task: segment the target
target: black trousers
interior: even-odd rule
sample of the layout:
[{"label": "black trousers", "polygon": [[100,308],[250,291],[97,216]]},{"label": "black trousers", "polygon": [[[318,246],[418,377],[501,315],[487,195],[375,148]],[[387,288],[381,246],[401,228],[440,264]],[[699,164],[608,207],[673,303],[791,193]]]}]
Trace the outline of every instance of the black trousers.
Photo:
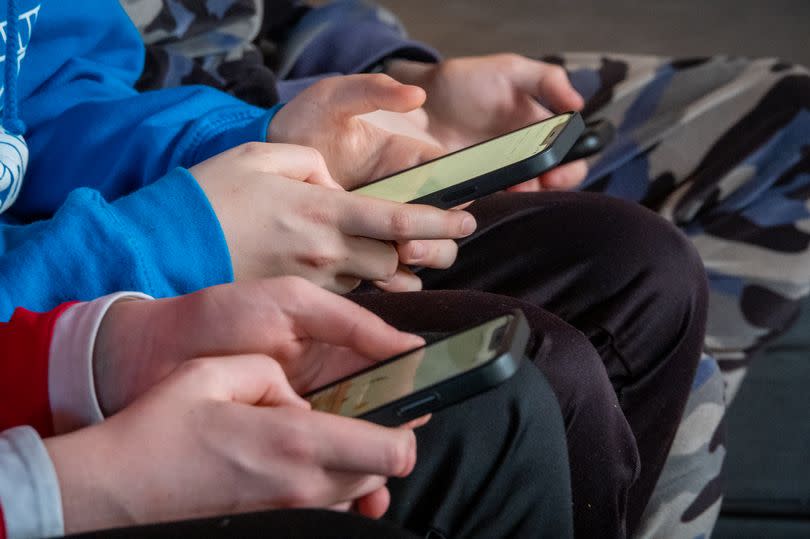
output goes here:
[{"label": "black trousers", "polygon": [[416,469],[406,480],[391,481],[392,503],[385,520],[376,522],[355,515],[313,510],[283,510],[105,531],[81,535],[85,538],[158,538],[181,537],[255,538],[333,538],[478,537],[482,538],[521,537],[569,538],[573,533],[569,470],[563,422],[556,396],[542,374],[527,360],[512,378],[499,387],[436,414],[428,425],[417,430],[418,462]]},{"label": "black trousers", "polygon": [[[658,216],[640,206],[601,195],[582,193],[501,194],[482,199],[469,208],[479,221],[478,232],[461,242],[458,260],[449,270],[419,272],[428,291],[408,294],[358,293],[351,297],[403,330],[448,332],[519,306],[525,311],[536,336],[530,350],[531,359],[549,381],[559,400],[566,427],[573,493],[575,530],[578,537],[622,537],[633,533],[657,481],[678,426],[700,356],[705,328],[707,295],[705,271],[691,244],[679,231]],[[411,528],[409,514],[395,503],[390,516]],[[491,426],[482,418],[472,428],[484,431]],[[398,482],[394,482],[395,501],[406,501],[398,497]],[[500,421],[510,420],[505,410]]]}]

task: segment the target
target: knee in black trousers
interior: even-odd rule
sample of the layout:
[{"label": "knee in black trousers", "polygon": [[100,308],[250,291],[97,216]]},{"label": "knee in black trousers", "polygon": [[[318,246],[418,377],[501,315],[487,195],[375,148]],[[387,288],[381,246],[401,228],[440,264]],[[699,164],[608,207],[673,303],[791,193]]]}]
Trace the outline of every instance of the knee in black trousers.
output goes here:
[{"label": "knee in black trousers", "polygon": [[511,296],[548,310],[584,333],[598,352],[637,441],[642,470],[629,498],[628,531],[633,532],[658,478],[682,414],[702,348],[706,314],[707,292],[705,270],[689,240],[666,220],[635,204],[603,195],[588,193],[501,193],[476,202],[470,209],[479,222],[478,232],[461,242],[458,259],[449,270],[421,272],[426,288],[441,289],[473,289]]}]

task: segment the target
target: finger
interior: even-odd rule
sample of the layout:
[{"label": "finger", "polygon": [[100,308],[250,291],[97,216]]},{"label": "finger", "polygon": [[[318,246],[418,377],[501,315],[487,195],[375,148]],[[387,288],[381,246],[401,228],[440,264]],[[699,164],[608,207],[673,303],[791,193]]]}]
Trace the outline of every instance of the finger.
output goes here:
[{"label": "finger", "polygon": [[565,70],[559,66],[519,56],[511,56],[510,61],[510,68],[509,72],[516,87],[530,95],[538,98],[553,110],[559,112],[571,110],[581,110],[584,105],[584,101],[582,97],[572,86]]},{"label": "finger", "polygon": [[226,357],[215,357],[196,359],[184,362],[175,372],[181,379],[194,387],[195,392],[204,387],[209,393],[209,397],[225,401],[232,401],[247,404],[266,406],[281,406],[286,405],[309,409],[311,405],[296,393],[290,385],[282,368],[274,359],[261,354],[248,354]]},{"label": "finger", "polygon": [[383,291],[392,292],[414,292],[422,290],[422,283],[421,279],[405,266],[400,266],[392,278],[386,281],[375,281],[374,284]]},{"label": "finger", "polygon": [[396,112],[408,112],[422,106],[426,97],[424,90],[416,86],[402,84],[385,74],[358,74],[335,78],[331,80],[332,84],[329,102],[331,111],[338,116],[345,119],[354,116],[381,110]]},{"label": "finger", "polygon": [[393,278],[399,264],[397,250],[391,243],[362,237],[347,237],[345,240],[347,251],[351,254],[341,265],[338,269],[338,273],[350,275],[366,280],[377,280],[386,281]]},{"label": "finger", "polygon": [[346,501],[348,502],[343,502],[336,504],[331,505],[328,509],[339,512],[346,512],[352,509],[353,505],[353,502]]},{"label": "finger", "polygon": [[580,185],[587,175],[588,169],[585,160],[578,160],[553,169],[543,174],[540,178],[540,182],[545,188],[550,189],[565,190],[574,188]]},{"label": "finger", "polygon": [[355,194],[347,194],[341,211],[336,212],[338,228],[346,234],[386,240],[405,241],[415,239],[451,239],[464,237],[474,232],[476,225],[474,217],[467,212],[454,210],[447,211],[425,205],[413,204],[403,204]]},{"label": "finger", "polygon": [[310,469],[301,469],[297,475],[299,480],[307,482],[310,486],[310,493],[303,501],[305,506],[314,507],[321,507],[329,505],[340,507],[350,508],[354,501],[370,495],[384,488],[388,477],[377,475],[337,472],[329,470]]},{"label": "finger", "polygon": [[336,294],[344,295],[351,292],[357,288],[362,284],[362,279],[352,276],[340,275],[336,275],[331,278],[331,281],[320,285],[327,290]]},{"label": "finger", "polygon": [[430,420],[432,418],[432,414],[428,414],[412,420],[400,426],[400,428],[404,428],[413,430],[423,426],[427,424]]},{"label": "finger", "polygon": [[387,428],[366,421],[320,412],[306,412],[307,420],[300,423],[307,428],[306,434],[313,437],[313,446],[316,458],[322,467],[337,472],[376,475],[391,477],[403,477],[408,475],[414,467],[416,458],[416,439],[412,430]]},{"label": "finger", "polygon": [[508,188],[507,187],[506,191],[511,192],[537,192],[542,190],[542,185],[540,182],[539,178],[534,178],[527,181]]},{"label": "finger", "polygon": [[331,293],[301,279],[296,279],[293,286],[288,287],[292,294],[301,301],[286,302],[284,309],[289,318],[294,321],[296,332],[307,336],[317,341],[349,348],[368,358],[385,358],[403,351],[421,346],[424,342],[420,337],[406,333],[400,332],[369,311],[349,300]]},{"label": "finger", "polygon": [[430,144],[409,136],[399,135],[393,135],[388,138],[380,153],[385,158],[380,160],[380,165],[373,172],[374,178],[368,178],[371,180],[389,175],[415,166],[437,158],[447,154],[447,150],[439,144]]},{"label": "finger", "polygon": [[358,513],[368,518],[377,519],[381,518],[386,512],[390,504],[390,493],[386,486],[385,486],[357,499],[354,504],[354,510]]},{"label": "finger", "polygon": [[415,265],[437,269],[445,269],[450,267],[455,262],[458,251],[458,244],[453,240],[413,240],[398,245],[397,248],[400,263],[408,265]]},{"label": "finger", "polygon": [[285,177],[334,189],[344,190],[332,177],[320,152],[314,148],[290,144],[253,142],[241,146],[237,149],[242,153],[241,158],[244,164],[266,174],[285,176]]}]

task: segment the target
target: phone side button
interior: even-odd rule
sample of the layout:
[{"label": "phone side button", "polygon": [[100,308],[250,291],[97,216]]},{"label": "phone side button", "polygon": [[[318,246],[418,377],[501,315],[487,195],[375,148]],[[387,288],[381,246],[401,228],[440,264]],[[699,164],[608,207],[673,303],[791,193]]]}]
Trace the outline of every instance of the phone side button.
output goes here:
[{"label": "phone side button", "polygon": [[437,393],[431,393],[431,394],[406,404],[400,407],[396,411],[397,415],[401,417],[406,416],[414,416],[414,417],[428,413],[434,409],[441,399]]}]

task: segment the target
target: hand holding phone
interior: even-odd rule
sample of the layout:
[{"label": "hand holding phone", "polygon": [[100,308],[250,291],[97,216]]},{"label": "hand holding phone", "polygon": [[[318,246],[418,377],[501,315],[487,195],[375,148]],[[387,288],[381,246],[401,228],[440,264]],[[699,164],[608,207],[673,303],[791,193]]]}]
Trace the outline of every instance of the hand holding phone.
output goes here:
[{"label": "hand holding phone", "polygon": [[427,204],[447,209],[518,184],[535,177],[560,164],[571,149],[584,129],[584,124],[580,115],[575,112],[561,114],[473,146],[469,147],[375,181],[352,191],[359,194],[400,202]]},{"label": "hand holding phone", "polygon": [[400,355],[314,391],[305,396],[316,410],[365,419],[386,426],[395,426],[436,411],[494,387],[511,377],[518,368],[529,338],[529,327],[521,311],[516,310],[412,351]]}]

